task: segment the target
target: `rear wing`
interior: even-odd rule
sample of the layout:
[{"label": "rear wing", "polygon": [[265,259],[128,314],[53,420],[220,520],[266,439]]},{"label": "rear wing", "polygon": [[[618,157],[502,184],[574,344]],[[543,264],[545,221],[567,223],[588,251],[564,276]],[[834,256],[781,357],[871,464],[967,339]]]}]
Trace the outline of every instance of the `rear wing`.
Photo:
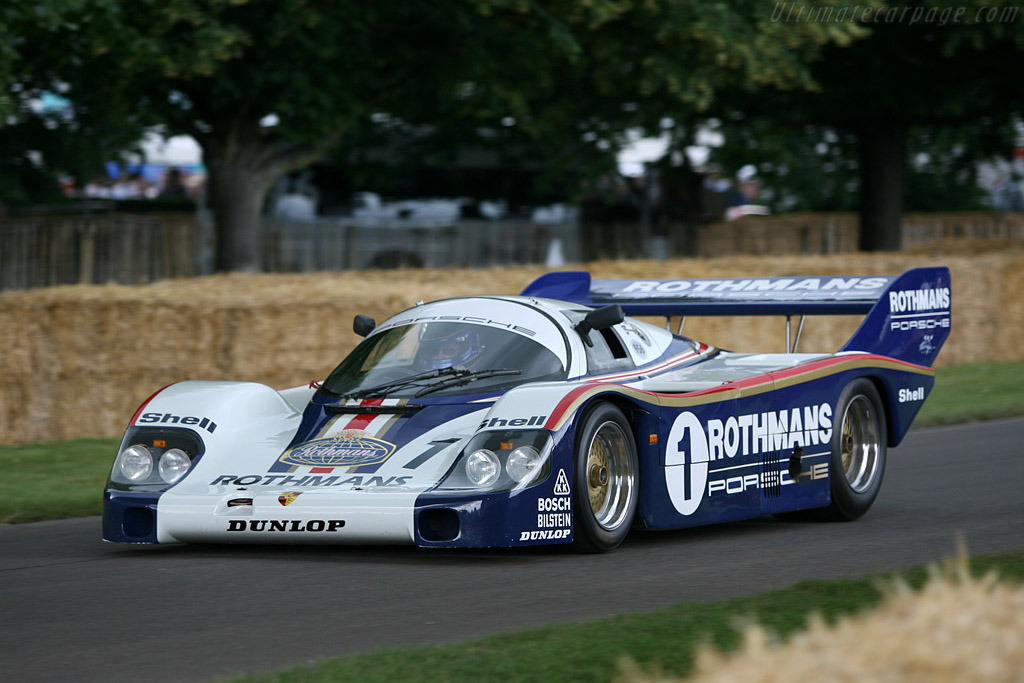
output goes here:
[{"label": "rear wing", "polygon": [[633,316],[742,315],[825,315],[867,313],[896,277],[786,277],[762,278],[653,280],[649,279],[621,280],[593,280],[586,271],[550,272],[538,278],[523,291],[522,295],[568,301],[594,307],[617,303],[621,305],[625,314]]},{"label": "rear wing", "polygon": [[867,314],[862,325],[841,350],[876,353],[931,366],[950,329],[950,275],[947,267],[914,268],[898,276],[831,276],[660,280],[648,279],[618,280],[595,280],[585,271],[552,272],[539,277],[521,293],[525,296],[562,300],[594,307],[618,303],[629,316],[723,316],[774,315],[787,316]]}]

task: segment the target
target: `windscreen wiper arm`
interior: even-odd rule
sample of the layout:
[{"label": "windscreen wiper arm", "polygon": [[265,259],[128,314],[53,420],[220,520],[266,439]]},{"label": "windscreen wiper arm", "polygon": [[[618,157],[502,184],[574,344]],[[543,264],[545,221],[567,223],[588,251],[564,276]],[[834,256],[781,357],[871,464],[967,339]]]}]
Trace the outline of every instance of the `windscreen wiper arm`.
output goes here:
[{"label": "windscreen wiper arm", "polygon": [[357,390],[340,395],[339,398],[344,399],[362,398],[418,382],[445,376],[459,377],[471,373],[466,368],[448,367],[433,370],[378,385],[373,387]]},{"label": "windscreen wiper arm", "polygon": [[447,379],[424,388],[414,395],[415,398],[437,391],[454,386],[457,386],[488,377],[507,375],[518,375],[522,373],[522,370],[514,369],[494,369],[475,372],[467,371],[451,377]]}]

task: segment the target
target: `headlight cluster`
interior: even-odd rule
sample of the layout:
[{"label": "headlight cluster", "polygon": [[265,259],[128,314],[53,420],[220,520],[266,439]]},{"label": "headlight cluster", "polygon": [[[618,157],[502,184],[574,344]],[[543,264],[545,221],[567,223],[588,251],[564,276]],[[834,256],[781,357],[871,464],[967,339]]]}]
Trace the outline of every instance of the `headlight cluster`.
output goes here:
[{"label": "headlight cluster", "polygon": [[463,489],[483,489],[498,491],[522,488],[542,481],[550,471],[549,457],[550,437],[546,431],[509,431],[505,432],[487,432],[476,435],[463,450],[453,469],[438,488],[450,490]]},{"label": "headlight cluster", "polygon": [[131,428],[126,435],[111,472],[110,483],[117,488],[127,489],[154,490],[162,489],[179,482],[190,469],[203,450],[202,443],[198,436],[189,430],[173,429]]},{"label": "headlight cluster", "polygon": [[135,444],[124,450],[119,457],[118,466],[122,475],[129,481],[135,483],[141,483],[151,478],[156,462],[155,468],[161,480],[168,484],[173,484],[180,480],[191,466],[191,460],[184,450],[177,448],[170,448],[159,452],[160,449],[153,449],[143,444]]}]

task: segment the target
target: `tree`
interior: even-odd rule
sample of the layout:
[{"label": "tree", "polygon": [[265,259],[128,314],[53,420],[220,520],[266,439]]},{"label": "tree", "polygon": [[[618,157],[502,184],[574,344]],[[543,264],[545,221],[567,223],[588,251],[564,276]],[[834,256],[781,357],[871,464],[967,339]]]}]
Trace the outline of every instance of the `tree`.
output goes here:
[{"label": "tree", "polygon": [[[857,171],[862,250],[895,250],[901,248],[900,215],[911,160],[909,152],[928,153],[927,158],[944,157],[950,164],[964,168],[1000,141],[1010,149],[1013,119],[1024,110],[1024,85],[1008,66],[1024,58],[1024,30],[1014,8],[996,7],[982,0],[954,7],[935,2],[892,2],[888,8],[843,17],[845,22],[856,18],[871,34],[846,46],[827,45],[809,71],[815,83],[814,89],[782,91],[774,88],[720,102],[720,115],[733,141],[746,148],[747,157],[769,165],[769,178],[780,166],[790,173],[803,162],[806,171],[822,171],[825,180],[839,181],[837,191],[850,191],[849,170]],[[750,132],[757,130],[767,143],[757,150]],[[790,148],[771,161],[763,149]],[[791,151],[802,148],[808,152],[800,160]],[[735,162],[740,153],[735,147],[727,153]],[[943,174],[948,178],[957,171],[951,166]]]},{"label": "tree", "polygon": [[[267,189],[282,174],[312,160],[378,115],[432,132],[434,138],[457,143],[482,130],[515,140],[508,148],[556,150],[544,156],[566,167],[609,164],[632,126],[657,127],[666,109],[684,121],[707,109],[723,89],[794,88],[811,83],[806,64],[825,44],[849,42],[860,30],[856,25],[778,24],[759,0],[737,0],[729,4],[674,0],[407,0],[389,3],[355,3],[332,0],[73,0],[62,10],[61,19],[41,32],[65,51],[46,65],[50,87],[63,84],[64,96],[77,105],[102,95],[116,115],[106,118],[132,131],[159,121],[167,133],[190,133],[200,142],[208,170],[219,243],[217,266],[224,270],[257,270],[261,264],[258,216]],[[85,108],[99,118],[103,109]]]},{"label": "tree", "polygon": [[[84,58],[92,51],[77,44],[66,44],[63,38],[82,35],[80,18],[85,3],[78,0],[41,0],[33,3],[7,3],[0,7],[0,204],[48,201],[61,197],[55,177],[63,172],[79,176],[95,174],[105,161],[130,148],[140,137],[141,125],[122,97],[110,96],[110,91],[117,83],[88,67]],[[71,82],[76,84],[74,99],[61,97],[71,89]]]}]

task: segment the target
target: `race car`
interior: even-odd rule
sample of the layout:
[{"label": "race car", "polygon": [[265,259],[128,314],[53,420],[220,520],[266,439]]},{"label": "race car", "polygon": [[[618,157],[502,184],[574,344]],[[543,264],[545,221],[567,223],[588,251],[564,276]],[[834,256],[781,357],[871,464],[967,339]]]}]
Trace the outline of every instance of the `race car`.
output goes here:
[{"label": "race car", "polygon": [[[325,379],[282,391],[251,382],[184,381],[163,388],[144,402],[130,420],[104,493],[104,539],[122,543],[264,542],[361,544],[404,543],[428,547],[502,547],[565,543],[590,553],[614,549],[632,528],[674,529],[771,515],[853,521],[866,513],[879,493],[889,448],[899,445],[934,384],[933,364],[951,328],[949,269],[916,268],[894,277],[796,277],[653,280],[595,280],[586,272],[553,272],[538,278],[518,296],[471,296],[418,304],[378,324],[368,316],[355,316],[354,333],[366,337]],[[682,321],[693,315],[778,315],[786,317],[786,353],[732,352],[682,336]],[[834,354],[797,352],[805,315],[864,314],[863,322],[847,343]],[[667,318],[665,327],[635,318]],[[791,323],[800,318],[794,340]]]}]

